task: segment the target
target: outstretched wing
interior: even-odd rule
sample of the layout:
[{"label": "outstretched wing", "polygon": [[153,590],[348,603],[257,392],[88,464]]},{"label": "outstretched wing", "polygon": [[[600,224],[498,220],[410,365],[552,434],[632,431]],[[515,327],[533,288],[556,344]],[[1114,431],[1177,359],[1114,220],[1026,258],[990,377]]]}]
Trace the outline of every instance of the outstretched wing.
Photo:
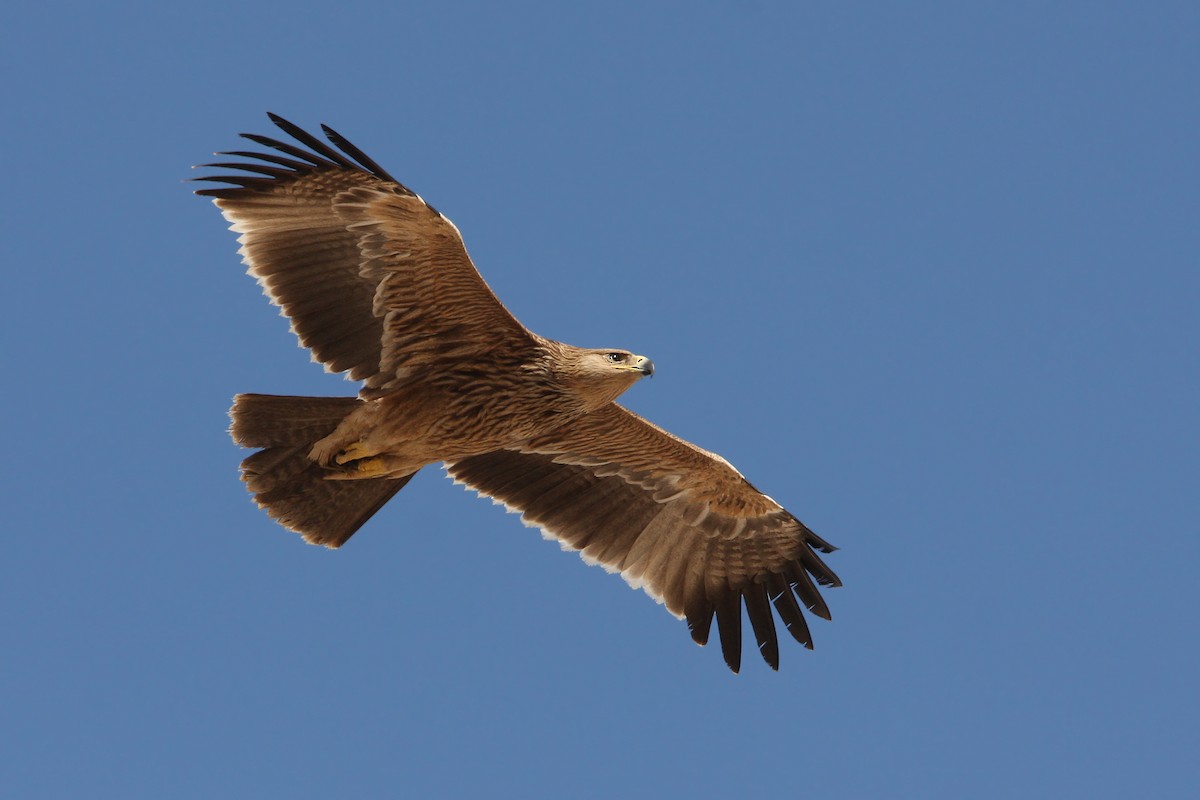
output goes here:
[{"label": "outstretched wing", "polygon": [[272,302],[280,306],[301,342],[331,372],[347,372],[352,379],[365,381],[365,389],[390,389],[427,364],[476,357],[502,348],[510,351],[535,346],[535,338],[500,303],[472,264],[456,226],[333,130],[321,126],[334,148],[274,114],[269,117],[303,147],[250,133],[241,136],[280,153],[236,151],[220,153],[254,160],[203,165],[244,170],[246,175],[223,175],[199,178],[231,185],[198,190],[198,194],[212,197],[239,237],[243,259]]},{"label": "outstretched wing", "polygon": [[762,656],[772,668],[778,669],[778,646],[771,604],[795,640],[811,649],[812,641],[800,604],[827,620],[831,616],[815,585],[840,586],[840,581],[816,553],[835,550],[772,499],[758,491],[724,459],[684,441],[614,404],[515,449],[491,452],[447,465],[451,477],[502,503],[589,562],[619,573],[635,588],[642,588],[678,617],[686,617],[694,641],[705,645],[715,613],[725,661],[737,673],[741,658],[741,607],[744,603]]}]

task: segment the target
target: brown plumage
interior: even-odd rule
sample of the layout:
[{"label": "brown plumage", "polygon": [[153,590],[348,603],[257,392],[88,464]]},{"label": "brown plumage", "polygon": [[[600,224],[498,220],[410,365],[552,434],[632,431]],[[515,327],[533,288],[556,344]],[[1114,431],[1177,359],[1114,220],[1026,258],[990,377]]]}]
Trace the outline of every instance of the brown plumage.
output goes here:
[{"label": "brown plumage", "polygon": [[300,146],[248,133],[243,137],[277,152],[224,152],[250,161],[206,165],[248,172],[203,178],[227,185],[197,191],[214,200],[239,237],[242,258],[317,362],[364,383],[357,399],[238,395],[231,411],[233,440],[258,451],[242,462],[242,477],[258,503],[277,521],[315,543],[338,548],[423,466],[441,462],[453,478],[515,511],[588,561],[617,572],[687,621],[695,642],[706,644],[715,614],[724,658],[733,671],[740,669],[743,602],[762,656],[777,670],[778,648],[772,604],[792,637],[810,649],[813,643],[801,609],[830,618],[816,585],[837,586],[841,582],[816,554],[834,549],[768,496],[757,491],[725,460],[664,431],[613,402],[619,395],[654,368],[650,360],[621,349],[582,350],[529,332],[505,309],[476,271],[454,225],[337,133],[322,126],[332,147],[273,114],[269,116]]}]

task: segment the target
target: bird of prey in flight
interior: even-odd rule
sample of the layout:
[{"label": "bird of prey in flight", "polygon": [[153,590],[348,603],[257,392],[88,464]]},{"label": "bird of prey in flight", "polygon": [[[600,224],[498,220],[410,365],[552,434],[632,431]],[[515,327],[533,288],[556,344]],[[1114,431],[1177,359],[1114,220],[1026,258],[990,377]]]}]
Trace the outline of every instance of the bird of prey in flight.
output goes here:
[{"label": "bird of prey in flight", "polygon": [[724,660],[735,673],[740,669],[743,604],[762,658],[777,670],[779,654],[773,607],[790,635],[809,649],[813,643],[802,609],[829,620],[830,613],[816,586],[841,584],[819,555],[835,549],[752,484],[726,460],[675,436],[615,403],[619,395],[655,369],[650,359],[619,348],[585,349],[545,338],[525,328],[499,301],[473,265],[456,226],[339,134],[322,125],[327,143],[275,115],[269,119],[295,142],[243,133],[263,150],[219,153],[244,160],[203,165],[241,172],[200,178],[220,184],[196,192],[212,199],[236,232],[245,264],[316,361],[363,384],[357,397],[303,397],[241,394],[233,400],[231,433],[238,445],[257,450],[241,463],[242,477],[257,503],[276,521],[315,544],[339,548],[423,467],[443,462],[451,478],[521,514],[525,522],[645,592],[687,623],[693,640],[704,645],[715,614]]}]

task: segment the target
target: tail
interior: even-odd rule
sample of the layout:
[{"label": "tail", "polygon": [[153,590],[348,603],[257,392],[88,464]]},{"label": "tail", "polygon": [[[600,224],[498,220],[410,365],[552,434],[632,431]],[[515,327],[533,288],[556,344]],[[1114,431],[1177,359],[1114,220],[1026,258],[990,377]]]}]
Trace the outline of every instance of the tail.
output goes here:
[{"label": "tail", "polygon": [[337,549],[413,477],[351,480],[324,480],[325,470],[308,458],[308,452],[316,441],[332,433],[343,418],[356,409],[361,401],[353,397],[303,397],[238,394],[230,411],[232,439],[241,446],[261,449],[241,462],[241,474],[257,504],[283,526],[299,533],[310,543]]}]

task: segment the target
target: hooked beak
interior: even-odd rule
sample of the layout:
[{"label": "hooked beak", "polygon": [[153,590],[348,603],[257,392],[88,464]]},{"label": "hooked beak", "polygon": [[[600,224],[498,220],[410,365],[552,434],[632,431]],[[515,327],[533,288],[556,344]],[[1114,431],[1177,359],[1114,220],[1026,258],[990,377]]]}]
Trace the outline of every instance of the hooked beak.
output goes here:
[{"label": "hooked beak", "polygon": [[634,367],[640,371],[643,376],[652,376],[654,373],[654,364],[650,359],[644,356],[637,356],[634,362]]}]

